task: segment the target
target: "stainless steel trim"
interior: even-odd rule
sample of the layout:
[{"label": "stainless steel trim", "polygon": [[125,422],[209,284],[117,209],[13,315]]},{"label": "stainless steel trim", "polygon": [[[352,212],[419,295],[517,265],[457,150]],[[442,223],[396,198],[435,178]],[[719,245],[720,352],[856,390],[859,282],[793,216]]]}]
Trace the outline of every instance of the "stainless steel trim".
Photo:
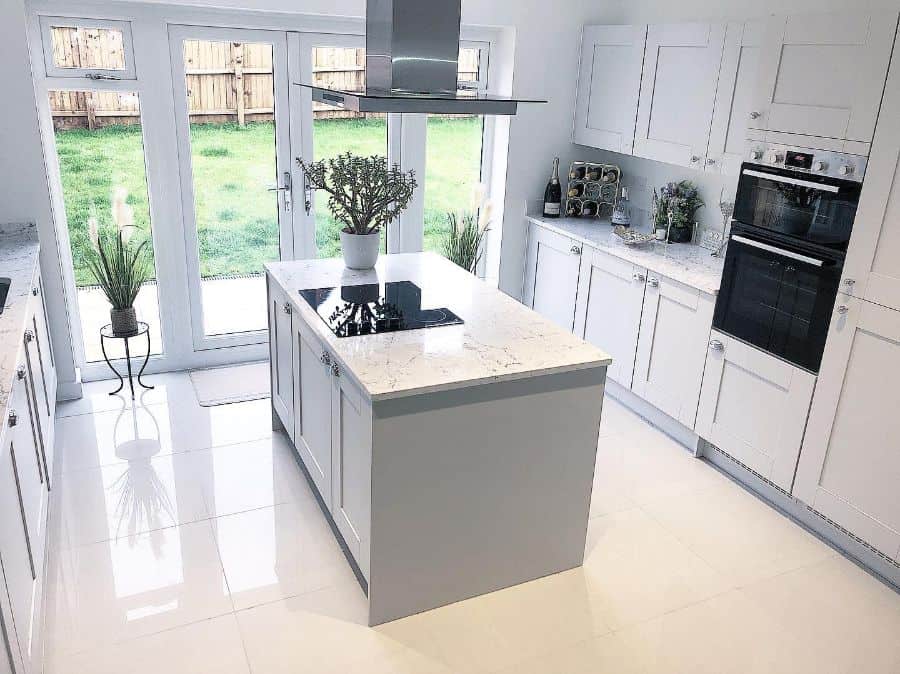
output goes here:
[{"label": "stainless steel trim", "polygon": [[746,175],[770,180],[777,182],[816,189],[832,193],[837,193],[841,190],[838,186],[823,184],[791,177],[778,175],[750,169],[744,169],[742,174]]},{"label": "stainless steel trim", "polygon": [[738,242],[785,257],[809,264],[819,267],[824,266],[825,262],[816,258],[786,250],[733,233],[731,239]]}]

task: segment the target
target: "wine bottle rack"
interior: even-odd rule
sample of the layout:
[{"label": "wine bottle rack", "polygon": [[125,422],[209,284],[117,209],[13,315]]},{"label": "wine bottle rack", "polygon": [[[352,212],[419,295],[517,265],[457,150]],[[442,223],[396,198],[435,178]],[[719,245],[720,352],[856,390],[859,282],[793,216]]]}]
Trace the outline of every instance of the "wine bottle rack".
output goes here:
[{"label": "wine bottle rack", "polygon": [[599,218],[604,214],[604,207],[614,207],[618,196],[622,173],[620,167],[610,164],[579,161],[574,161],[570,165],[566,190],[565,207],[565,216],[571,217]]}]

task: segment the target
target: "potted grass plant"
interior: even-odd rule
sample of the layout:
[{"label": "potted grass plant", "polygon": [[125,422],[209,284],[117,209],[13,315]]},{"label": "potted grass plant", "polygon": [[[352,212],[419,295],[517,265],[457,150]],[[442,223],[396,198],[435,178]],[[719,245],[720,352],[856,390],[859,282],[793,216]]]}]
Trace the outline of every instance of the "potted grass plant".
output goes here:
[{"label": "potted grass plant", "polygon": [[126,201],[127,192],[119,189],[113,196],[112,217],[115,227],[100,227],[95,216],[88,219],[88,230],[93,245],[87,259],[88,267],[110,304],[110,318],[113,334],[117,336],[125,336],[137,333],[138,325],[134,303],[143,284],[150,278],[152,271],[147,238],[137,244],[131,242],[134,232],[133,211]]},{"label": "potted grass plant", "polygon": [[328,204],[335,218],[343,225],[340,234],[342,252],[345,264],[350,269],[372,269],[378,258],[381,229],[407,208],[417,186],[414,171],[402,172],[397,164],[389,165],[386,157],[378,156],[362,157],[347,153],[330,159],[308,163],[298,157],[297,162],[304,172],[309,186],[314,189],[321,189],[329,195]]},{"label": "potted grass plant", "polygon": [[449,225],[443,243],[443,252],[445,257],[459,266],[474,274],[482,256],[485,236],[490,229],[490,224],[492,216],[492,205],[489,201],[484,199],[484,193],[476,190],[476,195],[473,204],[473,210],[459,215],[452,212],[445,214]]}]

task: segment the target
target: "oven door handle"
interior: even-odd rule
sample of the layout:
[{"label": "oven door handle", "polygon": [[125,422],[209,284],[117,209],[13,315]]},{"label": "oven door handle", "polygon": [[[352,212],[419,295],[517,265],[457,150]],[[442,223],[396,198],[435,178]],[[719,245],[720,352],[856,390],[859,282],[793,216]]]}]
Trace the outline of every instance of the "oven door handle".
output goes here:
[{"label": "oven door handle", "polygon": [[825,261],[815,258],[783,249],[736,234],[732,234],[731,239],[734,241],[788,258],[819,267],[825,267]]},{"label": "oven door handle", "polygon": [[840,187],[833,185],[823,184],[791,177],[785,176],[749,169],[744,169],[743,174],[748,176],[760,178],[782,183],[825,191],[836,194],[840,192]]}]

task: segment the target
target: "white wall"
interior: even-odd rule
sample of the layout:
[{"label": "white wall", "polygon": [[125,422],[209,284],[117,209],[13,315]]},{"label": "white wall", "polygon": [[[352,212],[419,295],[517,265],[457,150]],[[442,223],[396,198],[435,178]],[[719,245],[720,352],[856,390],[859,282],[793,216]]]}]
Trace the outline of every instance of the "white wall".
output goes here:
[{"label": "white wall", "polygon": [[[1,0],[0,5],[0,64],[0,86],[4,99],[2,116],[0,120],[0,222],[36,222],[41,238],[41,267],[49,315],[65,315],[65,304],[48,187],[42,154],[25,28],[23,0]],[[67,396],[79,393],[66,321],[52,321],[51,332],[61,390]]]}]

